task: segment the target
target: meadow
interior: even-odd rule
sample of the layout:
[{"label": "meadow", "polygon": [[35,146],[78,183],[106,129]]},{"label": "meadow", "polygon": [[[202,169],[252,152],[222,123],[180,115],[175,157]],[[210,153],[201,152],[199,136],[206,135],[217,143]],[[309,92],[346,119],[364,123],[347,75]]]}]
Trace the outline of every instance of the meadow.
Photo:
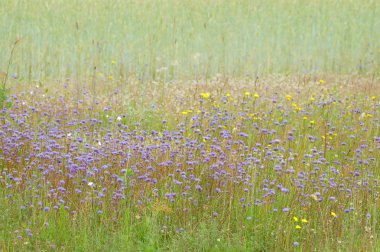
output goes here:
[{"label": "meadow", "polygon": [[378,251],[380,247],[379,233],[380,153],[380,4],[375,1],[199,1],[86,1],[0,1],[0,32],[8,36],[0,36],[0,197],[0,251]]}]

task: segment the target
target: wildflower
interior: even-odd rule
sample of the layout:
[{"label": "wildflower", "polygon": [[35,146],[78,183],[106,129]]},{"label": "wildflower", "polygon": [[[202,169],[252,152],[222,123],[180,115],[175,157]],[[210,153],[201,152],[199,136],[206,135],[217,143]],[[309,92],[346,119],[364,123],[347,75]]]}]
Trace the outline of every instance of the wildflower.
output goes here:
[{"label": "wildflower", "polygon": [[183,115],[187,115],[188,112],[187,111],[183,111],[182,113]]},{"label": "wildflower", "polygon": [[259,96],[256,92],[254,95],[255,98],[259,98]]},{"label": "wildflower", "polygon": [[363,120],[366,114],[366,113],[363,112],[359,117],[359,120]]},{"label": "wildflower", "polygon": [[331,214],[333,217],[337,217],[336,213],[335,212],[331,212]]},{"label": "wildflower", "polygon": [[304,115],[303,120],[307,120],[308,118],[309,117],[305,116]]},{"label": "wildflower", "polygon": [[298,222],[298,218],[294,216],[293,218],[295,222]]},{"label": "wildflower", "polygon": [[230,97],[232,95],[230,93],[226,93],[226,97]]},{"label": "wildflower", "polygon": [[117,121],[121,121],[121,117],[119,115],[117,118]]},{"label": "wildflower", "polygon": [[311,119],[310,124],[314,124],[315,122],[316,121],[312,120]]},{"label": "wildflower", "polygon": [[201,96],[206,99],[210,97],[210,94],[208,93],[201,93]]},{"label": "wildflower", "polygon": [[196,185],[196,190],[201,191],[203,190],[202,186],[198,185]]},{"label": "wildflower", "polygon": [[301,226],[300,225],[296,225],[296,229],[301,229]]},{"label": "wildflower", "polygon": [[294,103],[293,105],[295,113],[296,112],[301,110],[301,108],[298,104]]},{"label": "wildflower", "polygon": [[319,82],[320,84],[324,84],[326,82],[322,79],[320,79]]},{"label": "wildflower", "polygon": [[113,58],[111,62],[113,65],[116,64],[116,60],[114,59]]},{"label": "wildflower", "polygon": [[376,96],[372,96],[371,98],[374,102],[375,101],[377,97]]},{"label": "wildflower", "polygon": [[250,92],[245,92],[244,94],[245,96],[249,96],[250,94]]},{"label": "wildflower", "polygon": [[293,246],[299,246],[299,242],[295,241],[293,244],[295,245]]},{"label": "wildflower", "polygon": [[315,99],[316,98],[312,97],[311,96],[310,101],[315,101]]},{"label": "wildflower", "polygon": [[111,75],[108,76],[109,80],[113,80],[113,76]]},{"label": "wildflower", "polygon": [[304,218],[300,221],[303,223],[308,223],[308,221]]},{"label": "wildflower", "polygon": [[290,95],[286,95],[286,98],[289,102],[292,98],[292,96]]}]

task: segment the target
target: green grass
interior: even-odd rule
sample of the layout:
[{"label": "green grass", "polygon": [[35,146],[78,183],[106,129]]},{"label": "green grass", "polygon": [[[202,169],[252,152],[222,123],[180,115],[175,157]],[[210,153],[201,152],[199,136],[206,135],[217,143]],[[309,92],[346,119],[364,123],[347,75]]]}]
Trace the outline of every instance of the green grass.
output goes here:
[{"label": "green grass", "polygon": [[380,4],[376,1],[332,1],[328,0],[318,1],[292,0],[276,1],[204,1],[198,0],[185,2],[174,0],[152,1],[88,1],[11,1],[1,0],[0,5],[0,32],[5,35],[0,37],[0,69],[5,72],[11,46],[17,38],[21,39],[10,70],[10,75],[16,73],[21,78],[28,81],[32,80],[63,79],[67,77],[78,79],[91,79],[95,72],[103,78],[125,79],[133,73],[143,80],[158,79],[209,78],[218,74],[229,77],[260,76],[270,73],[296,74],[319,73],[344,73],[379,74],[380,26]]}]

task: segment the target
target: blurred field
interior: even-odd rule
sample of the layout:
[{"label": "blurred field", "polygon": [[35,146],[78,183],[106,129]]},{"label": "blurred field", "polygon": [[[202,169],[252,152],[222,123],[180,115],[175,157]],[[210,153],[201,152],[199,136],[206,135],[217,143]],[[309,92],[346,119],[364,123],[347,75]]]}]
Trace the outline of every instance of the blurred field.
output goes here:
[{"label": "blurred field", "polygon": [[105,78],[122,78],[133,73],[141,79],[158,79],[209,78],[219,73],[230,77],[259,76],[273,73],[294,74],[341,73],[379,74],[380,38],[380,3],[376,1],[307,1],[303,0],[209,1],[198,0],[181,2],[173,0],[159,1],[112,1],[88,0],[80,1],[66,0],[48,1],[44,0],[24,1],[12,1],[0,0],[0,71],[6,69],[11,46],[16,39],[20,38],[21,42],[16,50],[10,72],[27,81],[70,78],[81,79],[90,78],[95,72]]}]

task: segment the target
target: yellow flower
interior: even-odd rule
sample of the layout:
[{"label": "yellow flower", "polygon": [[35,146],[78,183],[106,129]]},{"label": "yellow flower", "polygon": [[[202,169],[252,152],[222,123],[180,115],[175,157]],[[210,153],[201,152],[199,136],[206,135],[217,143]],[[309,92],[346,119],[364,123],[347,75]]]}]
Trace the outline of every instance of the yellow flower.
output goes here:
[{"label": "yellow flower", "polygon": [[309,117],[305,116],[304,115],[303,120],[307,120],[308,118]]},{"label": "yellow flower", "polygon": [[194,111],[190,109],[186,111],[189,113],[192,113]]},{"label": "yellow flower", "polygon": [[296,225],[296,229],[301,229],[301,226],[300,225]]},{"label": "yellow flower", "polygon": [[197,112],[198,114],[202,112],[201,110],[197,110]]},{"label": "yellow flower", "polygon": [[310,101],[315,101],[315,99],[316,98],[312,97],[311,96]]},{"label": "yellow flower", "polygon": [[334,218],[335,217],[337,216],[335,212],[331,212],[331,214]]},{"label": "yellow flower", "polygon": [[228,93],[227,92],[226,97],[230,97],[231,95],[232,94]]},{"label": "yellow flower", "polygon": [[249,96],[250,94],[250,92],[245,92],[244,94],[245,96]]},{"label": "yellow flower", "polygon": [[183,111],[182,113],[183,115],[187,115],[188,112],[187,111]]},{"label": "yellow flower", "polygon": [[300,221],[303,223],[308,223],[308,221],[304,218]]},{"label": "yellow flower", "polygon": [[295,222],[298,222],[298,219],[295,215],[293,218]]},{"label": "yellow flower", "polygon": [[113,78],[113,76],[111,74],[108,78],[110,79],[108,80],[112,80]]},{"label": "yellow flower", "polygon": [[371,98],[374,102],[375,101],[377,97],[376,96],[372,96]]},{"label": "yellow flower", "polygon": [[112,59],[111,63],[114,64],[116,64],[116,60],[114,59]]},{"label": "yellow flower", "polygon": [[210,94],[208,93],[201,93],[201,96],[206,99],[210,97]]},{"label": "yellow flower", "polygon": [[312,120],[311,119],[310,124],[314,124],[315,122],[316,121]]},{"label": "yellow flower", "polygon": [[294,103],[293,105],[294,109],[295,112],[296,110],[296,112],[301,110],[301,108],[298,104]]},{"label": "yellow flower", "polygon": [[324,84],[326,82],[322,79],[320,79],[319,82],[320,84]]},{"label": "yellow flower", "polygon": [[259,98],[259,96],[256,92],[254,95],[255,98]]},{"label": "yellow flower", "polygon": [[286,95],[286,98],[289,102],[292,98],[292,96],[290,95]]}]

